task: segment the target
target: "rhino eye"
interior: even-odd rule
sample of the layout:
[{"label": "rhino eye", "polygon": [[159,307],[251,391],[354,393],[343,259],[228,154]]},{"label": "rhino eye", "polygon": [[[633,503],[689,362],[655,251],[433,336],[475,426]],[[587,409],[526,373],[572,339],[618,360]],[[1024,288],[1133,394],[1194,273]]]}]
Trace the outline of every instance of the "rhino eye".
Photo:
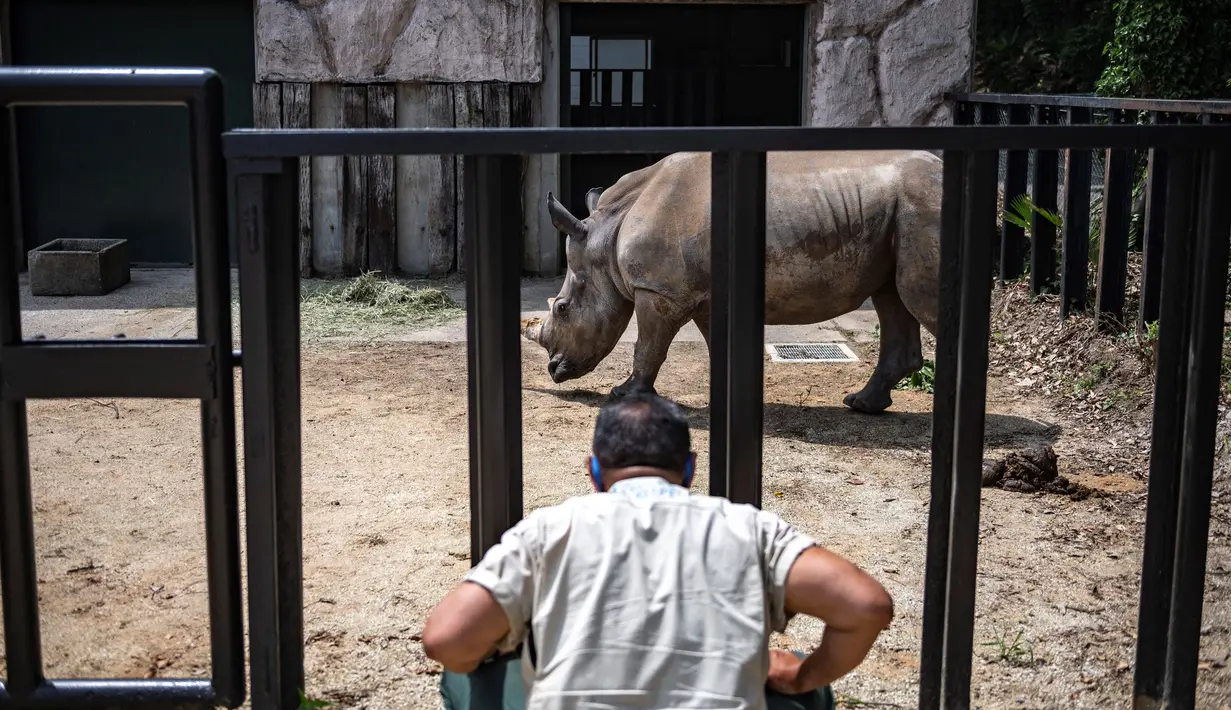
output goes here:
[{"label": "rhino eye", "polygon": [[568,301],[563,299],[557,299],[554,305],[557,316],[566,312],[568,307]]}]

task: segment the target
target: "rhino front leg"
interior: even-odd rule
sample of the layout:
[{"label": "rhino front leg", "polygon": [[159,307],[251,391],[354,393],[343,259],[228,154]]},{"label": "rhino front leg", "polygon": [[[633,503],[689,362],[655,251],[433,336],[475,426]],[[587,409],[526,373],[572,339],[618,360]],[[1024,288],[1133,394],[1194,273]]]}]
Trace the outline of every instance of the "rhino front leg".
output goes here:
[{"label": "rhino front leg", "polygon": [[895,288],[892,286],[872,297],[881,327],[881,344],[877,365],[872,376],[861,391],[847,395],[844,400],[844,404],[854,410],[870,414],[880,414],[892,404],[891,391],[904,377],[922,367],[923,362],[919,323],[904,305]]},{"label": "rhino front leg", "polygon": [[634,348],[633,372],[626,381],[612,390],[611,397],[621,397],[640,392],[655,392],[654,384],[674,337],[687,319],[668,299],[657,293],[638,290],[635,297],[635,311],[638,333]]}]

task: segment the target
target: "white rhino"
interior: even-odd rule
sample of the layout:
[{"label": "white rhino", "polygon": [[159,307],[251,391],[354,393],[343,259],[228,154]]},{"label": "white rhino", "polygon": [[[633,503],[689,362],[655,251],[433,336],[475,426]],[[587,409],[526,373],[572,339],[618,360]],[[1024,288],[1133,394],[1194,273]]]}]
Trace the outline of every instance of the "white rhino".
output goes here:
[{"label": "white rhino", "polygon": [[[863,389],[844,398],[846,406],[865,413],[880,413],[892,404],[891,391],[903,378],[922,367],[920,323],[934,335],[938,294],[942,161],[932,153],[919,151],[770,152],[767,157],[765,324],[814,324],[851,312],[871,297],[881,325],[880,352],[876,369]],[[548,317],[523,321],[523,335],[549,351],[548,373],[556,384],[590,373],[612,350],[635,312],[638,325],[631,376],[611,392],[615,397],[652,388],[676,332],[691,319],[709,343],[711,159],[709,153],[677,153],[641,170],[625,174],[611,189],[593,189],[585,197],[590,216],[579,221],[549,193],[548,208],[555,228],[567,234],[567,273],[561,292],[549,301]]]}]

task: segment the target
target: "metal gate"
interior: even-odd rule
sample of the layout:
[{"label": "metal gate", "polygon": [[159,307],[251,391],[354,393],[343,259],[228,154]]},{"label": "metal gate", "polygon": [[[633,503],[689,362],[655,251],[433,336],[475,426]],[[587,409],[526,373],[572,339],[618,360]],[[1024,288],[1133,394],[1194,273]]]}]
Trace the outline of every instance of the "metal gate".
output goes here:
[{"label": "metal gate", "polygon": [[[1124,148],[1162,150],[1169,159],[1154,429],[1135,685],[1135,707],[1194,707],[1231,213],[1231,126],[1086,126],[875,128],[737,128],[306,130],[240,130],[222,136],[239,213],[252,708],[295,708],[303,681],[303,638],[297,216],[299,156],[464,155],[469,253],[468,297],[472,560],[476,559],[522,516],[520,335],[517,326],[521,228],[507,219],[503,182],[516,179],[522,154],[713,152],[713,287],[711,386],[711,493],[760,505],[766,152],[800,150],[943,149],[944,181],[930,510],[919,707],[929,710],[969,707],[983,443],[998,151]],[[198,135],[198,214],[203,331],[199,343],[188,345],[34,345],[20,340],[11,252],[0,260],[0,374],[2,378],[3,578],[7,646],[24,654],[0,691],[0,707],[139,707],[237,705],[243,700],[233,450],[229,370],[242,359],[222,345],[229,323],[216,299],[227,273],[216,258],[219,214],[224,214],[216,131]],[[24,398],[73,394],[123,395],[138,391],[144,396],[199,396],[216,436],[207,493],[210,515],[210,594],[215,650],[214,681],[43,681],[38,663],[28,471],[25,458]],[[2,100],[176,100],[211,107],[215,78],[205,73],[81,75],[0,70]],[[117,375],[103,382],[78,373],[51,378],[46,363],[81,364]],[[209,128],[217,109],[202,108],[200,127]]]}]

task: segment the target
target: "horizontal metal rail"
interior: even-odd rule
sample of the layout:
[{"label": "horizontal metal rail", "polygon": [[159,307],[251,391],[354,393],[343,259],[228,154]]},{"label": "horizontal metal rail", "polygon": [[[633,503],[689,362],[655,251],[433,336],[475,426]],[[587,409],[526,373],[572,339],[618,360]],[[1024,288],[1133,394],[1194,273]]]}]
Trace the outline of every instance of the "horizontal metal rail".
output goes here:
[{"label": "horizontal metal rail", "polygon": [[211,399],[217,394],[217,382],[214,349],[209,345],[186,341],[155,342],[145,341],[128,344],[109,342],[66,342],[44,341],[0,348],[0,398],[7,400],[95,397]]},{"label": "horizontal metal rail", "polygon": [[[197,707],[214,707],[223,702],[216,693],[209,679],[73,679],[69,680],[46,680],[16,707],[32,710],[73,708],[79,710],[108,710],[119,707],[141,710],[158,708]],[[8,694],[3,683],[0,683],[0,709],[15,705],[15,699]]]},{"label": "horizontal metal rail", "polygon": [[1051,95],[984,93],[961,93],[947,96],[949,100],[961,102],[1006,105],[1045,105],[1057,107],[1076,107],[1093,109],[1147,111],[1200,114],[1222,114],[1231,115],[1231,100],[1169,100],[1126,98],[1114,98],[1080,95]]},{"label": "horizontal metal rail", "polygon": [[1073,126],[1022,126],[999,126],[816,128],[552,128],[296,129],[238,129],[223,134],[224,153],[227,158],[266,159],[312,156],[419,155],[593,154],[697,152],[774,152],[828,150],[1041,150],[1168,147],[1173,148],[1207,148],[1231,145],[1231,125]]}]

